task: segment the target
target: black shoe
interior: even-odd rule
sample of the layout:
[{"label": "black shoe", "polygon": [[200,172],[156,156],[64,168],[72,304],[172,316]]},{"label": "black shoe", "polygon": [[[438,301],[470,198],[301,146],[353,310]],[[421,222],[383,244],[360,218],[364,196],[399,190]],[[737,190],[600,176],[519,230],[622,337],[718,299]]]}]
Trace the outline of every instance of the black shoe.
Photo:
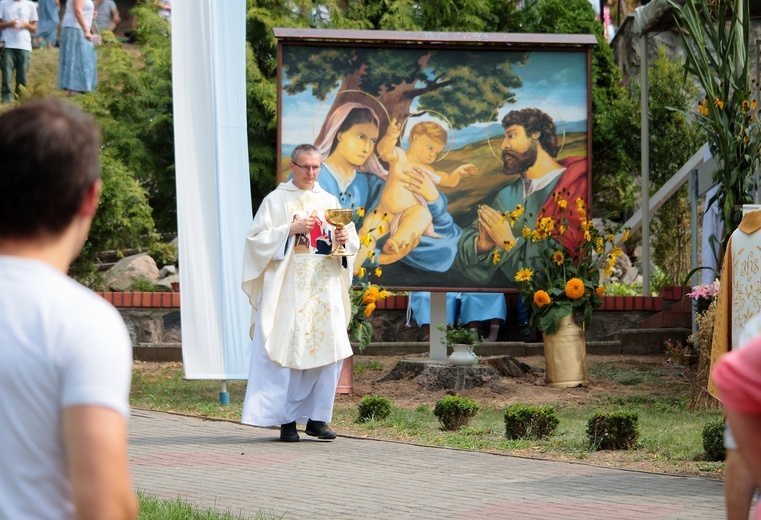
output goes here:
[{"label": "black shoe", "polygon": [[280,440],[284,442],[299,442],[299,436],[296,427],[296,423],[294,420],[293,422],[286,424],[281,425],[280,434]]},{"label": "black shoe", "polygon": [[316,437],[319,439],[327,440],[331,440],[336,438],[336,433],[329,428],[325,422],[319,421],[313,421],[309,419],[306,426],[305,433],[310,436]]}]

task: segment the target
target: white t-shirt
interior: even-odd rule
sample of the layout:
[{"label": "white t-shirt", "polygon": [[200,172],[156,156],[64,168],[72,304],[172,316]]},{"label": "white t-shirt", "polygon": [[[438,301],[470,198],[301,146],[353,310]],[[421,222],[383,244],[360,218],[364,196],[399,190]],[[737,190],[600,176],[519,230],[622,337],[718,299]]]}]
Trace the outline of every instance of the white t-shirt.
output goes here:
[{"label": "white t-shirt", "polygon": [[[3,0],[0,4],[0,19],[5,22],[19,19],[28,22],[33,22],[38,20],[37,5],[31,1],[25,0]],[[2,35],[5,42],[6,48],[26,50],[31,52],[32,48],[31,41],[31,32],[27,29],[17,29],[10,27],[3,30]]]},{"label": "white t-shirt", "polygon": [[0,454],[0,519],[19,519],[57,520],[72,518],[74,513],[71,487],[68,479],[61,428],[63,409],[75,405],[98,405],[114,409],[128,419],[132,357],[130,338],[119,312],[101,298],[44,262],[0,255]]},{"label": "white t-shirt", "polygon": [[[66,5],[64,15],[61,24],[62,27],[72,27],[82,29],[74,13],[73,6],[74,2],[70,0],[66,2]],[[93,16],[95,9],[93,0],[83,0],[82,13],[85,19],[88,29],[91,27]]]}]

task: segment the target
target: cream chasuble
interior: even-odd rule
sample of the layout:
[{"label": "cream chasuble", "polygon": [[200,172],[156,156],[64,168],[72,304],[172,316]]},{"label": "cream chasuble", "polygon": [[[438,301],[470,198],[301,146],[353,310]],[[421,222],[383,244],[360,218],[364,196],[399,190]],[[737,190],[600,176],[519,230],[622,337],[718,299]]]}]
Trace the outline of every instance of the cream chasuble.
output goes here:
[{"label": "cream chasuble", "polygon": [[[737,347],[737,341],[748,321],[761,312],[761,237],[761,211],[753,211],[745,215],[738,227],[730,237],[723,260],[711,352],[711,368],[722,354]],[[709,379],[708,387],[709,393],[718,398],[717,391],[712,379]]]},{"label": "cream chasuble", "polygon": [[[329,240],[334,229],[325,221],[324,210],[341,207],[335,197],[321,189],[317,183],[311,191],[300,190],[291,182],[282,184],[265,198],[257,212],[246,239],[243,275],[243,287],[252,306],[251,328],[249,332],[252,339],[257,316],[265,348],[271,360],[285,367],[303,370],[327,365],[349,357],[353,353],[346,330],[350,320],[351,305],[349,295],[352,276],[353,256],[347,257],[347,267],[342,267],[342,258],[321,254],[330,251]],[[295,217],[317,216],[323,224],[314,228],[310,236],[300,235],[289,237],[289,226]],[[351,233],[346,248],[354,254],[358,251],[360,244],[352,223],[345,228]]]}]

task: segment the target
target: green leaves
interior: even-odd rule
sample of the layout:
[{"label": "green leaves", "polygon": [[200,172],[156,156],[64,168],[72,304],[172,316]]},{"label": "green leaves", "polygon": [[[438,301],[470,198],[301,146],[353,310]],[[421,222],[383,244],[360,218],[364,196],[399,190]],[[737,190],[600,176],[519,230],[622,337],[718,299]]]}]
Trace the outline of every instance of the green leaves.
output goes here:
[{"label": "green leaves", "polygon": [[724,250],[729,237],[741,221],[741,213],[736,207],[750,202],[751,175],[761,161],[761,136],[755,103],[758,85],[749,78],[749,2],[742,0],[718,0],[709,4],[706,0],[686,0],[683,5],[674,0],[667,0],[674,12],[684,46],[687,52],[686,69],[698,79],[706,96],[694,118],[702,128],[718,166],[713,179],[720,183],[718,201],[724,224],[721,246]]}]

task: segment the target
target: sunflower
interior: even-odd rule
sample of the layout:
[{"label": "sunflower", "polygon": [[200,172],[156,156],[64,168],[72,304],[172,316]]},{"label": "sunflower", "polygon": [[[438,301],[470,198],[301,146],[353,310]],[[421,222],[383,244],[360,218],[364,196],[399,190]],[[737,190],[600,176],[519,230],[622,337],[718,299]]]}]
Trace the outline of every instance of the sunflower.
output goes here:
[{"label": "sunflower", "polygon": [[376,277],[381,277],[382,275],[382,270],[380,267],[376,267],[378,268],[375,268],[374,273]]},{"label": "sunflower", "polygon": [[522,235],[524,239],[526,239],[530,238],[532,232],[530,228],[526,226],[522,229]]},{"label": "sunflower", "polygon": [[574,277],[567,282],[565,286],[565,293],[568,298],[573,299],[578,299],[584,295],[584,284],[582,280]]},{"label": "sunflower", "polygon": [[358,276],[360,279],[364,278],[364,277],[366,273],[366,268],[362,267],[360,267],[359,271]]},{"label": "sunflower", "polygon": [[515,242],[510,240],[505,240],[503,246],[506,252],[508,252],[515,246]]},{"label": "sunflower", "polygon": [[552,256],[553,261],[558,265],[562,265],[562,264],[564,260],[564,255],[562,251],[555,251]]},{"label": "sunflower", "polygon": [[541,308],[551,303],[551,299],[549,295],[545,290],[539,290],[535,292],[533,299],[535,303],[537,307]]},{"label": "sunflower", "polygon": [[520,282],[526,282],[531,280],[533,276],[534,272],[529,268],[521,268],[515,276],[515,281]]},{"label": "sunflower", "polygon": [[362,205],[362,207],[358,207],[356,211],[357,215],[361,218],[364,217],[365,213],[365,209]]},{"label": "sunflower", "polygon": [[494,250],[492,254],[492,261],[493,265],[496,265],[500,260],[500,255],[498,250]]}]

